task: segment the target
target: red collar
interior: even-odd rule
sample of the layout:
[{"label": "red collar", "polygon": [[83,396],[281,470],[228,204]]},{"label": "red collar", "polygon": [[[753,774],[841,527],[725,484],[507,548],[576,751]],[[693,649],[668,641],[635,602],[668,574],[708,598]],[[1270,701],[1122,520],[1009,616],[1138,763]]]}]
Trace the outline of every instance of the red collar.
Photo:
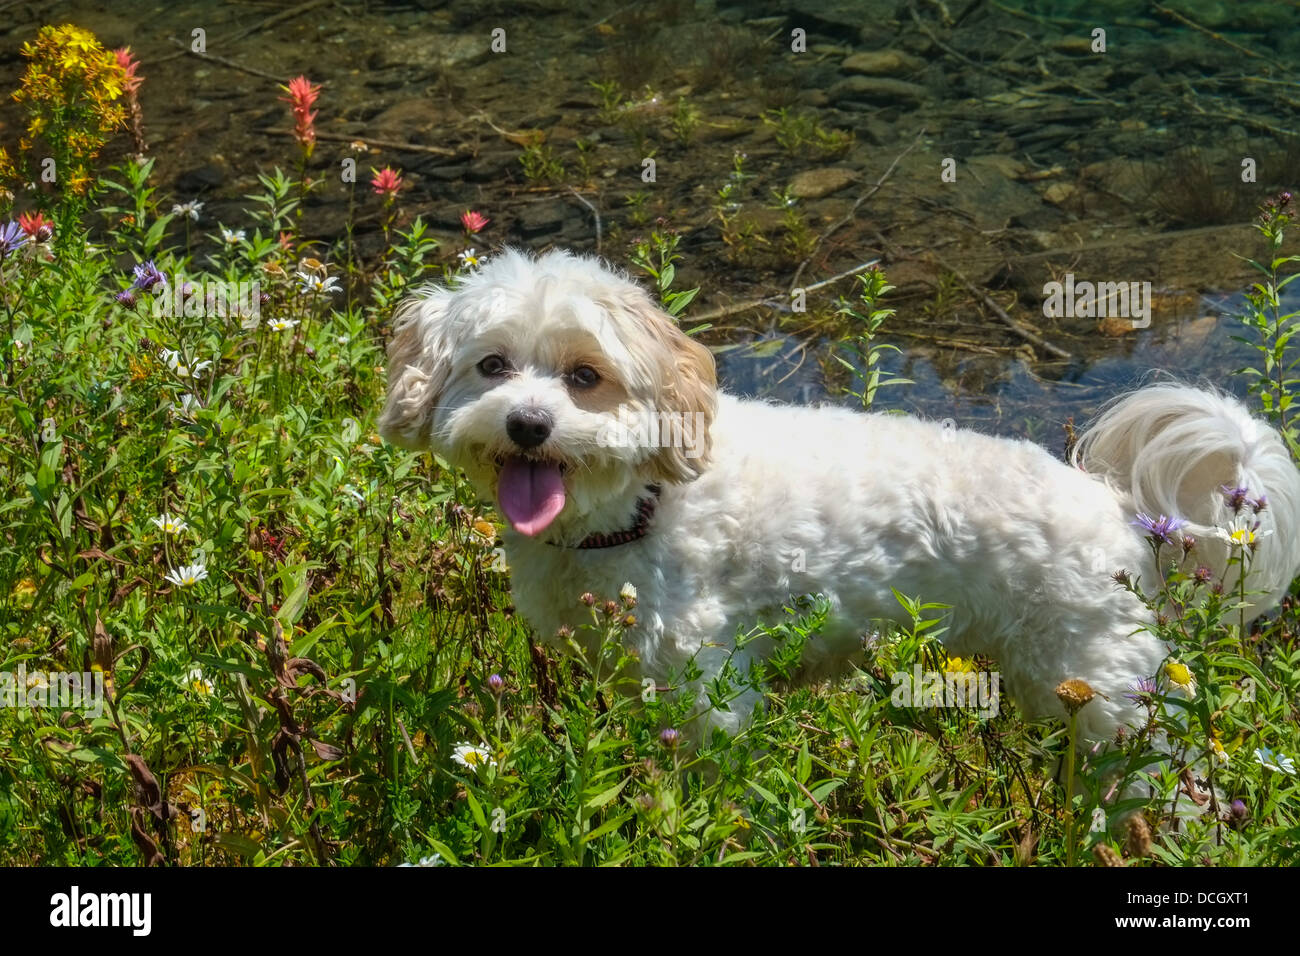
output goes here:
[{"label": "red collar", "polygon": [[647,490],[651,496],[638,498],[636,509],[636,514],[630,527],[620,531],[609,533],[591,533],[577,545],[571,546],[577,549],[602,549],[622,545],[644,538],[648,533],[650,524],[656,510],[661,488],[657,485],[648,485]]}]

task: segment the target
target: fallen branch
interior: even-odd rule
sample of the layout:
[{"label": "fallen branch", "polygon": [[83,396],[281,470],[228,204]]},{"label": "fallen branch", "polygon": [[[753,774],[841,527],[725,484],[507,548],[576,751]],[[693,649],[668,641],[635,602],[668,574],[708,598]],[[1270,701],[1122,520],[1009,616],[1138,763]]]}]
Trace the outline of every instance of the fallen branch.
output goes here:
[{"label": "fallen branch", "polygon": [[[460,151],[446,148],[379,139],[362,135],[351,135],[317,132],[316,139],[325,141],[344,142],[360,142],[368,147],[372,146],[403,151],[425,153],[443,156],[460,156]],[[273,128],[265,131],[271,134],[293,136],[295,131],[287,129]]]},{"label": "fallen branch", "polygon": [[832,225],[817,237],[807,258],[800,264],[793,277],[790,288],[792,294],[799,286],[799,282],[806,268],[823,242],[842,227],[852,220],[861,205],[879,191],[900,163],[921,141],[926,131],[923,127],[917,134],[912,143],[896,156],[889,166],[872,187],[857,200],[846,215]]},{"label": "fallen branch", "polygon": [[599,254],[601,250],[602,240],[602,224],[601,217],[595,206],[584,197],[573,187],[569,187],[569,192],[589,209],[594,217],[596,236],[595,252]]},{"label": "fallen branch", "polygon": [[1199,24],[1180,13],[1157,2],[1152,2],[1151,7],[1157,12],[1213,39],[1244,55],[1254,58],[1263,59],[1269,58],[1238,44],[1218,33]]},{"label": "fallen branch", "polygon": [[1003,324],[1023,339],[1047,353],[1068,361],[1073,359],[1073,354],[1047,341],[1009,316],[1003,308],[985,291],[971,282],[961,273],[935,253],[931,252],[932,258],[986,305]]},{"label": "fallen branch", "polygon": [[[272,80],[279,84],[283,85],[288,82],[283,78],[239,63],[216,55],[192,50],[188,46],[178,39],[172,37],[168,39],[174,45],[181,48],[181,52],[176,55],[191,55],[207,61],[216,63],[241,72],[258,77]],[[175,57],[166,57],[170,59]]]},{"label": "fallen branch", "polygon": [[[780,294],[746,301],[722,307],[701,315],[689,317],[696,322],[705,322],[762,307],[775,307],[784,306],[788,312],[788,302]],[[803,288],[804,292],[816,291],[850,276],[855,275],[878,264],[880,260],[875,259]]]}]

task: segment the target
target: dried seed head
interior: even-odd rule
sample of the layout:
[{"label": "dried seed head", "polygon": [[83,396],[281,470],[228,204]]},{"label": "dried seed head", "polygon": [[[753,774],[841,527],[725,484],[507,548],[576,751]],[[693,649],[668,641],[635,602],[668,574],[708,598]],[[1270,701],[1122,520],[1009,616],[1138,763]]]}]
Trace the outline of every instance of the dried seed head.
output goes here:
[{"label": "dried seed head", "polygon": [[1109,867],[1122,867],[1125,865],[1119,853],[1108,844],[1104,843],[1098,843],[1093,848],[1093,853],[1100,866]]},{"label": "dried seed head", "polygon": [[1075,714],[1093,699],[1095,695],[1093,690],[1085,681],[1078,679],[1068,679],[1057,686],[1055,693],[1071,716]]},{"label": "dried seed head", "polygon": [[1140,815],[1135,815],[1128,820],[1125,847],[1125,855],[1134,858],[1144,858],[1150,855],[1152,842],[1152,836],[1150,828],[1145,818]]}]

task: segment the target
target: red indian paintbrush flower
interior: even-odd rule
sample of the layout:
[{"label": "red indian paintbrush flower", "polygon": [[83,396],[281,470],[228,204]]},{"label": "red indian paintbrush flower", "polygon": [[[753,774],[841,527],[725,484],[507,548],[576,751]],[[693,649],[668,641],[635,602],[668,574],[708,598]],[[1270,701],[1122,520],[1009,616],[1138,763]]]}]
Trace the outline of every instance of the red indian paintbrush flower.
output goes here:
[{"label": "red indian paintbrush flower", "polygon": [[135,94],[144,81],[144,77],[136,74],[140,65],[138,60],[134,59],[129,46],[124,46],[114,51],[117,63],[122,69],[126,76],[123,86],[126,93],[130,96]]},{"label": "red indian paintbrush flower", "polygon": [[472,234],[476,234],[488,225],[491,221],[480,213],[476,211],[467,210],[461,215],[460,220],[467,233]]},{"label": "red indian paintbrush flower", "polygon": [[401,174],[390,167],[386,167],[381,170],[372,170],[375,174],[371,182],[374,192],[385,197],[386,201],[390,201],[394,199],[403,182]]},{"label": "red indian paintbrush flower", "polygon": [[288,85],[280,87],[289,95],[278,98],[289,103],[295,119],[294,135],[306,153],[310,154],[316,139],[314,124],[317,113],[311,110],[321,90],[320,85],[314,85],[302,74],[290,81]]},{"label": "red indian paintbrush flower", "polygon": [[26,235],[39,242],[46,241],[53,235],[53,222],[45,218],[40,211],[33,213],[20,213],[17,219],[18,224]]}]

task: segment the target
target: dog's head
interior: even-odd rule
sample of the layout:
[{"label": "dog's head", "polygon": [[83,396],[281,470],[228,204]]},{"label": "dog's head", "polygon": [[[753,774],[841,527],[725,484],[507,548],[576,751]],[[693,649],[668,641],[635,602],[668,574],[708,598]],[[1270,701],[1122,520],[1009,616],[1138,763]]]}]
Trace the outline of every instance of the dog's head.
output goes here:
[{"label": "dog's head", "polygon": [[648,483],[690,481],[707,466],[716,400],[714,362],[710,351],[681,332],[640,287],[595,260],[556,250],[537,258],[509,249],[451,287],[435,287],[399,306],[389,349],[389,391],[378,429],[387,440],[407,448],[431,449],[465,472],[481,495],[493,497],[516,531],[535,536],[558,520],[571,529],[583,528],[583,518]]}]

